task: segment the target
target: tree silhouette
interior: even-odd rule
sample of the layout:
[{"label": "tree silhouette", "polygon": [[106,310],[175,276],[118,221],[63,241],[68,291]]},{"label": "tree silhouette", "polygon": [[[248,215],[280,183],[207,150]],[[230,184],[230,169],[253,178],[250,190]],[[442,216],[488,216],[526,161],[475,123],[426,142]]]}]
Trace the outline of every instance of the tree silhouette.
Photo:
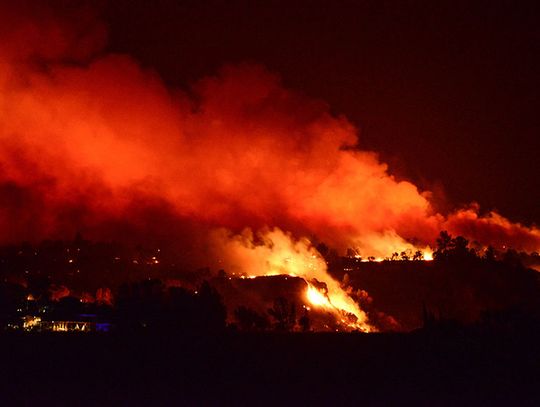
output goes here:
[{"label": "tree silhouette", "polygon": [[278,297],[274,302],[273,308],[269,309],[268,312],[275,320],[275,329],[279,331],[292,331],[296,323],[296,307],[294,302],[289,303],[287,299],[283,297]]},{"label": "tree silhouette", "polygon": [[424,259],[424,255],[423,255],[422,251],[418,250],[413,254],[412,260],[413,258],[413,261],[420,261]]},{"label": "tree silhouette", "polygon": [[216,331],[225,329],[226,324],[227,310],[218,292],[206,281],[204,281],[197,291],[196,299],[197,313],[201,320],[204,324],[201,328],[206,331]]},{"label": "tree silhouette", "polygon": [[451,249],[454,254],[459,257],[464,257],[471,253],[470,252],[468,247],[469,241],[462,236],[457,236],[456,238],[452,239],[451,244]]},{"label": "tree silhouette", "polygon": [[309,317],[309,311],[306,309],[304,309],[304,313],[302,317],[298,320],[301,330],[304,332],[309,332],[311,328],[311,321]]},{"label": "tree silhouette", "polygon": [[241,330],[249,331],[258,330],[264,330],[268,328],[269,323],[266,317],[257,313],[257,312],[250,308],[243,306],[239,306],[234,312],[235,318]]},{"label": "tree silhouette", "polygon": [[434,253],[434,258],[438,260],[445,258],[448,251],[451,247],[452,239],[451,235],[446,231],[441,231],[436,241],[437,245],[437,248]]},{"label": "tree silhouette", "polygon": [[494,262],[496,259],[496,252],[494,248],[490,245],[491,246],[488,246],[484,253],[484,257],[483,255],[484,260],[488,261],[489,262]]},{"label": "tree silhouette", "polygon": [[510,248],[504,253],[502,261],[508,266],[512,267],[513,268],[517,268],[522,266],[522,263],[519,254],[516,250]]},{"label": "tree silhouette", "polygon": [[226,309],[218,293],[207,282],[203,282],[197,291],[193,292],[183,288],[173,287],[166,290],[163,284],[158,280],[147,280],[140,283],[124,285],[120,288],[117,297],[117,311],[119,327],[123,329],[135,329],[148,328],[160,330],[175,330],[183,332],[213,332],[225,329],[226,315]]},{"label": "tree silhouette", "polygon": [[437,240],[437,248],[434,253],[435,260],[443,261],[462,262],[467,262],[476,259],[477,257],[475,250],[468,247],[469,241],[461,235],[454,238],[446,231],[441,231],[438,239]]}]

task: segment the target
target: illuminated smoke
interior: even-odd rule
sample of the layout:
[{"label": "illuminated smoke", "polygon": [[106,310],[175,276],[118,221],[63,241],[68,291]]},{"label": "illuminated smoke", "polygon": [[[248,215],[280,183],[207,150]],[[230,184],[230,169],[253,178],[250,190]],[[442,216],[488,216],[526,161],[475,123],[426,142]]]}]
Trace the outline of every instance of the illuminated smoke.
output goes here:
[{"label": "illuminated smoke", "polygon": [[[316,308],[322,308],[335,314],[338,320],[348,327],[368,332],[374,329],[367,323],[367,316],[349,296],[343,288],[328,273],[325,261],[307,239],[294,240],[290,235],[276,228],[259,232],[255,237],[249,228],[239,235],[231,235],[227,230],[219,230],[214,232],[211,239],[215,248],[214,257],[218,259],[218,265],[236,274],[242,274],[250,277],[261,276],[288,275],[303,278],[307,283],[306,300]],[[325,290],[321,290],[317,287],[318,283],[325,283]]]},{"label": "illuminated smoke", "polygon": [[540,229],[533,227],[530,228],[517,223],[512,222],[499,214],[495,212],[491,212],[484,216],[479,216],[479,209],[478,205],[474,204],[469,208],[455,212],[449,215],[445,223],[445,227],[455,235],[463,235],[474,241],[479,242],[484,245],[490,245],[497,249],[502,250],[509,248],[513,248],[530,252],[537,252],[540,247]]},{"label": "illuminated smoke", "polygon": [[540,250],[540,231],[512,223],[494,212],[482,218],[474,206],[446,216],[439,214],[430,202],[430,193],[418,190],[411,182],[396,180],[374,152],[357,149],[357,129],[343,117],[331,115],[326,105],[284,88],[277,76],[256,65],[225,66],[215,77],[204,78],[194,85],[189,94],[166,88],[155,72],[143,69],[129,56],[98,54],[105,38],[102,26],[90,17],[67,20],[40,12],[39,17],[3,12],[0,51],[0,236],[2,242],[73,236],[78,230],[91,238],[159,238],[186,242],[190,256],[203,251],[210,229],[225,227],[238,233],[246,227],[256,230],[276,226],[298,237],[308,236],[343,251],[346,247],[357,247],[362,255],[379,257],[432,244],[441,229],[463,235],[484,245],[509,246],[530,251]]}]

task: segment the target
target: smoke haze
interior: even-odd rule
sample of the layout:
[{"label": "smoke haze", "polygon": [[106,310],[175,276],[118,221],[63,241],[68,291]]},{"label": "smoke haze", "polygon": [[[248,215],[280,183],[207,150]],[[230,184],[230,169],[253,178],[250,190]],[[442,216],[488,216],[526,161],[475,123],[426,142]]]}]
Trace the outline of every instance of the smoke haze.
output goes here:
[{"label": "smoke haze", "polygon": [[0,53],[0,239],[2,243],[49,238],[70,238],[78,231],[91,238],[159,242],[178,242],[194,260],[215,252],[212,230],[224,228],[232,231],[231,237],[245,229],[280,228],[296,238],[309,237],[342,251],[348,247],[357,247],[362,255],[386,256],[395,251],[422,249],[433,244],[440,230],[461,234],[482,246],[509,247],[529,251],[540,251],[540,230],[517,224],[494,212],[483,216],[476,204],[449,214],[439,213],[428,191],[420,191],[413,183],[395,179],[375,152],[359,150],[357,129],[344,117],[331,115],[326,104],[284,87],[278,76],[261,66],[250,64],[223,67],[215,76],[203,78],[187,90],[167,89],[156,72],[142,67],[129,56],[103,54],[107,31],[90,10],[78,9],[62,15],[33,7],[29,13],[7,8],[1,11]]}]

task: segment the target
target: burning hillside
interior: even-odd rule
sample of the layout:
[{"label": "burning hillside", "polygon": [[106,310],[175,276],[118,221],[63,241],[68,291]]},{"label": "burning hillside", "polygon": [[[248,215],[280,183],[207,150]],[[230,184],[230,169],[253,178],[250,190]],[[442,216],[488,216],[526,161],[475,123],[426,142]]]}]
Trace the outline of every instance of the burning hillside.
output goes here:
[{"label": "burning hillside", "polygon": [[[540,250],[540,230],[511,222],[495,212],[484,216],[476,205],[448,214],[440,213],[431,201],[431,194],[406,181],[396,179],[375,152],[361,149],[356,128],[344,117],[332,115],[327,105],[284,87],[278,76],[257,65],[226,66],[215,76],[201,79],[190,90],[168,89],[154,71],[142,67],[127,55],[108,55],[103,49],[105,35],[103,25],[86,12],[62,17],[40,10],[38,19],[32,12],[6,9],[1,12],[0,73],[0,242],[72,237],[78,231],[93,239],[159,243],[176,248],[183,262],[192,266],[208,265],[253,276],[284,274],[304,279],[311,304],[326,308],[355,328],[371,330],[365,314],[340,284],[328,275],[325,262],[310,242],[323,242],[341,252],[350,247],[367,256],[383,257],[395,252],[429,251],[441,229],[473,239],[478,246],[510,247],[531,252]],[[317,281],[325,284],[325,290],[317,288]]]},{"label": "burning hillside", "polygon": [[283,275],[300,278],[304,283],[305,301],[317,309],[321,309],[334,315],[337,320],[350,329],[359,329],[365,331],[369,331],[373,328],[368,324],[366,315],[348,295],[341,285],[327,272],[327,264],[320,254],[313,248],[307,239],[295,242],[292,238],[278,229],[273,229],[254,237],[249,230],[240,236],[229,236],[224,232],[216,237],[216,247],[221,251],[217,255],[220,265],[224,265],[226,269],[246,273],[248,277]]}]

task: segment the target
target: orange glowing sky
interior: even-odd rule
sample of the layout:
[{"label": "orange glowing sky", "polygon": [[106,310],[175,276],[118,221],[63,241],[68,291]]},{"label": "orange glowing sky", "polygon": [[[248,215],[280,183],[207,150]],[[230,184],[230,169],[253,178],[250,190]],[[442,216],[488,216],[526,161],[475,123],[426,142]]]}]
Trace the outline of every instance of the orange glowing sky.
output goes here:
[{"label": "orange glowing sky", "polygon": [[0,153],[3,157],[0,172],[0,240],[4,242],[52,237],[71,237],[78,231],[95,238],[125,238],[127,234],[138,237],[161,233],[172,239],[193,235],[204,242],[209,229],[225,227],[234,231],[278,227],[298,237],[307,236],[341,249],[356,247],[364,255],[385,256],[392,252],[432,244],[440,229],[463,235],[483,245],[505,246],[528,251],[540,250],[540,230],[511,222],[498,213],[481,214],[477,204],[446,214],[434,205],[430,191],[423,191],[410,182],[395,178],[375,152],[358,148],[358,129],[345,117],[331,113],[328,105],[284,86],[278,75],[257,64],[226,65],[213,76],[204,77],[189,89],[168,89],[154,70],[142,67],[130,56],[103,53],[104,25],[85,12],[82,25],[55,15],[10,14],[7,10],[2,17],[10,22],[2,25],[0,53]]}]

